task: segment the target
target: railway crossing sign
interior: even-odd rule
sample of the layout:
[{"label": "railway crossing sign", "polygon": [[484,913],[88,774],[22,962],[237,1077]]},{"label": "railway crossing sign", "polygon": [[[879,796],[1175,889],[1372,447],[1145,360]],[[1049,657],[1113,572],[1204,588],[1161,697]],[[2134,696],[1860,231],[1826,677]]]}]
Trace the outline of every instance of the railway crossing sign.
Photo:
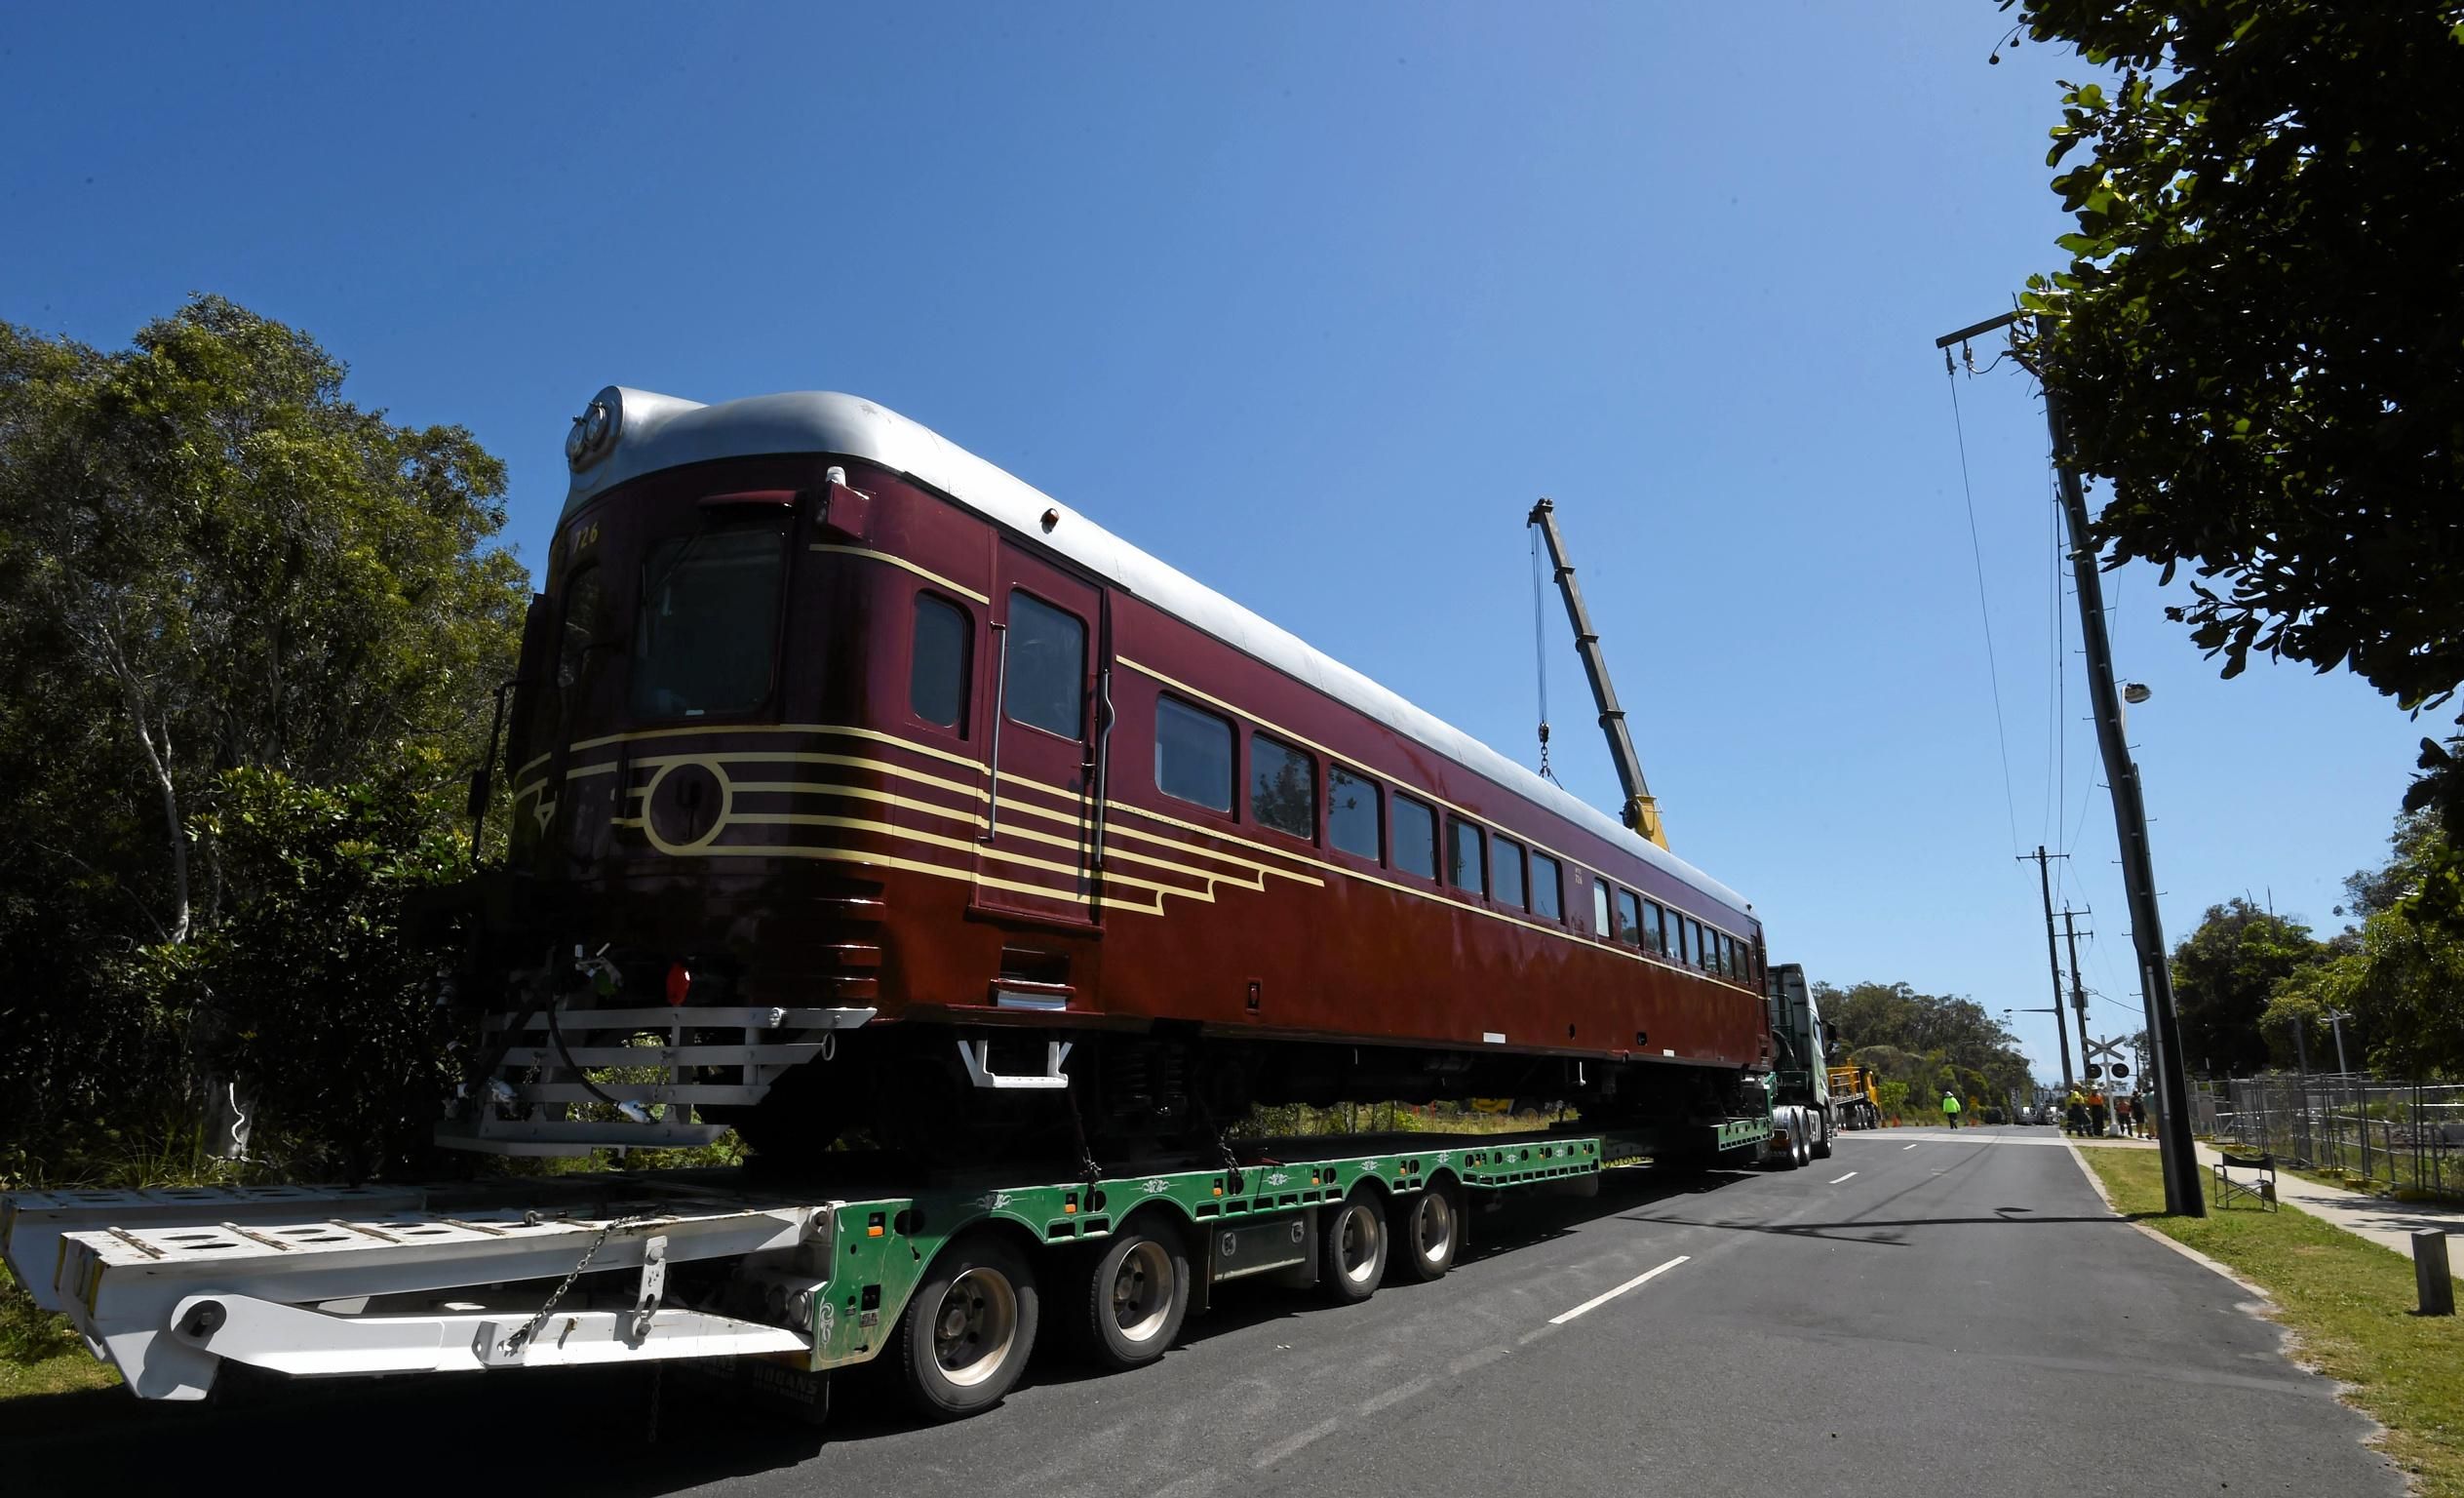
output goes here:
[{"label": "railway crossing sign", "polygon": [[2128,1078],[2131,1074],[2131,1066],[2124,1056],[2125,1042],[2116,1038],[2102,1041],[2083,1040],[2090,1077],[2108,1076],[2116,1080]]}]

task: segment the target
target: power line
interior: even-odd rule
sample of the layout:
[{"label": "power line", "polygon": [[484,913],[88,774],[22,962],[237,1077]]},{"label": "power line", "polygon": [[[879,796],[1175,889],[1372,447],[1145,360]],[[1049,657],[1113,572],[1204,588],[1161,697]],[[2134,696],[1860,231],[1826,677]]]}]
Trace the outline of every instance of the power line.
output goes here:
[{"label": "power line", "polygon": [[1997,657],[1992,634],[1988,599],[1964,438],[1964,424],[1957,396],[1957,374],[1946,347],[1945,362],[1949,382],[1961,471],[1987,656],[2006,802],[2006,814],[2011,843],[2015,850],[2019,846],[2003,706],[1999,689]]}]

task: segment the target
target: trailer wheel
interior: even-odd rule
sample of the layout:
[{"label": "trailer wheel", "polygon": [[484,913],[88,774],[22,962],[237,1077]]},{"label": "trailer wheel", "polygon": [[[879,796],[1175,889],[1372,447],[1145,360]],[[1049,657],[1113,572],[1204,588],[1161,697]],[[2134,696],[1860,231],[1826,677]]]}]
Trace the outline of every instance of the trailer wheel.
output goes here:
[{"label": "trailer wheel", "polygon": [[1438,1182],[1413,1195],[1391,1199],[1388,1216],[1398,1251],[1393,1260],[1407,1278],[1425,1282],[1440,1279],[1451,1269],[1461,1246],[1464,1225],[1460,1190],[1449,1182]]},{"label": "trailer wheel", "polygon": [[964,1417],[998,1402],[1016,1383],[1025,1367],[1036,1334],[1039,1308],[1035,1278],[1016,1248],[989,1235],[954,1243],[935,1260],[908,1306],[897,1335],[904,1385],[912,1403],[926,1417],[946,1421]]},{"label": "trailer wheel", "polygon": [[1191,1284],[1189,1255],[1178,1234],[1167,1228],[1159,1233],[1132,1223],[1085,1260],[1088,1269],[1080,1305],[1082,1314],[1074,1329],[1083,1350],[1100,1364],[1115,1369],[1130,1368],[1157,1360],[1176,1338],[1186,1316]]},{"label": "trailer wheel", "polygon": [[1386,1216],[1372,1192],[1356,1191],[1338,1205],[1322,1213],[1319,1222],[1318,1259],[1320,1283],[1328,1297],[1339,1304],[1364,1301],[1375,1292],[1387,1265],[1388,1239]]}]

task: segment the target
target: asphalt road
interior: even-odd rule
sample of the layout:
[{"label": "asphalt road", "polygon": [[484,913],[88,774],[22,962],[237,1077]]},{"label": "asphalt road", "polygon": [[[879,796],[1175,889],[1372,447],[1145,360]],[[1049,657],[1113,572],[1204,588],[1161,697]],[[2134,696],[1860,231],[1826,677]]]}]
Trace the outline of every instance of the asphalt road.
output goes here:
[{"label": "asphalt road", "polygon": [[2242,1310],[2237,1286],[2109,1215],[2050,1129],[1850,1134],[1814,1168],[1674,1183],[1642,1171],[1614,1171],[1596,1201],[1541,1200],[1478,1219],[1467,1260],[1435,1285],[1389,1285],[1365,1305],[1337,1309],[1267,1287],[1228,1294],[1160,1363],[1125,1375],[1087,1376],[1049,1353],[1002,1406],[955,1427],[920,1426],[903,1414],[880,1377],[846,1378],[826,1431],[786,1428],[723,1390],[668,1381],[654,1444],[644,1376],[512,1373],[284,1394],[255,1408],[137,1407],[123,1392],[16,1402],[0,1412],[0,1474],[74,1481],[77,1491],[249,1490],[786,1494],[1284,1493],[1820,1494],[1838,1492],[2397,1495],[2403,1487],[2324,1380],[2288,1362],[2276,1328]]}]

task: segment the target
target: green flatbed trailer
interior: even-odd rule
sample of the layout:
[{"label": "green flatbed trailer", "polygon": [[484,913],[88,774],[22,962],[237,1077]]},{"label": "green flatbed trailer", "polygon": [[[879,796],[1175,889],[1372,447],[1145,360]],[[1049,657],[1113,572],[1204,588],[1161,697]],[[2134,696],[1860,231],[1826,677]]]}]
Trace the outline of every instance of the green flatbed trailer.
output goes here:
[{"label": "green flatbed trailer", "polygon": [[1595,1194],[1603,1168],[1646,1156],[1697,1163],[1759,1162],[1775,1125],[1764,1116],[1699,1124],[1675,1132],[1569,1131],[1497,1136],[1375,1135],[1249,1142],[1234,1161],[1175,1163],[1060,1181],[1000,1171],[789,1186],[746,1182],[735,1172],[691,1171],[552,1178],[469,1187],[20,1194],[0,1199],[0,1252],[41,1304],[63,1312],[143,1399],[202,1399],[226,1360],[296,1376],[409,1373],[687,1360],[717,1365],[819,1416],[835,1371],[885,1358],[919,1409],[952,1419],[997,1403],[1023,1373],[1048,1321],[1095,1364],[1124,1369],[1158,1358],[1222,1285],[1248,1278],[1316,1291],[1338,1303],[1367,1299],[1385,1279],[1434,1280],[1453,1267],[1477,1203],[1521,1191]]}]

